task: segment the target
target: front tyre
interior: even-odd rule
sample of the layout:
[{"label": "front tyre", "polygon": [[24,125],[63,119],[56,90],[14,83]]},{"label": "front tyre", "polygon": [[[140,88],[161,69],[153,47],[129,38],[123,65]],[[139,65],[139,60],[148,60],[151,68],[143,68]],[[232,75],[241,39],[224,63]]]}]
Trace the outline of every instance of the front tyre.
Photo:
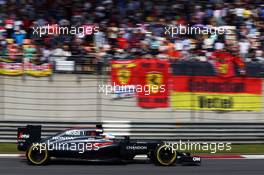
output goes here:
[{"label": "front tyre", "polygon": [[42,165],[46,164],[49,160],[48,150],[47,150],[46,146],[45,146],[41,144],[32,144],[29,148],[26,153],[26,157],[29,164],[32,165]]},{"label": "front tyre", "polygon": [[169,166],[174,164],[176,160],[177,154],[175,150],[173,150],[173,148],[167,145],[163,144],[162,144],[158,146],[155,151],[155,164],[158,165],[165,166]]}]

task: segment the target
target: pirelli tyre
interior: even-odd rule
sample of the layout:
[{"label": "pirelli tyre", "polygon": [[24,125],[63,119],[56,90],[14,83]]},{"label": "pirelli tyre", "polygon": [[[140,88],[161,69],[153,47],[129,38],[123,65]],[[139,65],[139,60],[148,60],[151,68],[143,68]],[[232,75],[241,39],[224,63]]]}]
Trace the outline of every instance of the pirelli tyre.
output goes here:
[{"label": "pirelli tyre", "polygon": [[156,149],[154,153],[154,162],[156,165],[165,166],[169,166],[173,165],[176,161],[177,154],[175,150],[171,149],[173,148],[169,146],[164,144],[160,144]]},{"label": "pirelli tyre", "polygon": [[26,157],[28,162],[28,164],[33,165],[43,165],[48,163],[49,159],[48,151],[46,147],[44,145],[40,144],[32,144],[28,149],[26,153]]}]

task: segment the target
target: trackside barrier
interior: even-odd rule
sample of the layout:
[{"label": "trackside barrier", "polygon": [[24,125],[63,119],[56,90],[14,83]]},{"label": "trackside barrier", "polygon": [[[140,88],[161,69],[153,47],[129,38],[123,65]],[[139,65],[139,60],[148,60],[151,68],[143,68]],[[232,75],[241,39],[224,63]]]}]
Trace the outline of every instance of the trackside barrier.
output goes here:
[{"label": "trackside barrier", "polygon": [[[264,143],[264,123],[144,123],[124,121],[117,122],[115,121],[104,121],[103,124],[104,132],[111,133],[116,136],[129,136],[134,139],[148,139],[171,140],[175,141],[179,140],[190,141],[217,141],[221,142],[226,141],[234,143]],[[68,128],[79,127],[90,127],[100,123],[94,122],[41,122],[19,121],[0,121],[0,142],[14,143],[16,140],[17,128],[24,125],[31,124],[42,125],[42,138],[46,137]]]}]

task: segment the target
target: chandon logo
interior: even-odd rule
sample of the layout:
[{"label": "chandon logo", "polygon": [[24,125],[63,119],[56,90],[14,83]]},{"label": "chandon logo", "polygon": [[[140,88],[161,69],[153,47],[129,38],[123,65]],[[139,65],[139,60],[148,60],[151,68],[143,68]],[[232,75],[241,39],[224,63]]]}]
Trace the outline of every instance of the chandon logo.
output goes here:
[{"label": "chandon logo", "polygon": [[147,146],[127,146],[126,149],[135,150],[142,150],[147,149]]}]

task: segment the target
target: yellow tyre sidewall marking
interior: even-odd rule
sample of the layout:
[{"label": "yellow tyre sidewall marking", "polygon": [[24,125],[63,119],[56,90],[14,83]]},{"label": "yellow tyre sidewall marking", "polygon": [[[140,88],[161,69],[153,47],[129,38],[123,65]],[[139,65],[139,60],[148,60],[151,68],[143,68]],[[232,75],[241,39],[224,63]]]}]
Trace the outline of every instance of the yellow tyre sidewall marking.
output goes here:
[{"label": "yellow tyre sidewall marking", "polygon": [[167,146],[165,145],[161,146],[159,149],[158,147],[157,154],[157,159],[159,162],[160,163],[163,165],[167,165],[167,166],[171,164],[175,161],[176,157],[176,153],[177,152],[173,151],[174,156],[173,156],[172,160],[167,163],[165,163],[161,160],[159,156],[160,152],[161,149]]},{"label": "yellow tyre sidewall marking", "polygon": [[29,155],[27,155],[29,159],[32,163],[33,163],[37,165],[40,165],[46,161],[48,157],[48,153],[46,149],[45,152],[45,156],[43,160],[39,162],[34,162],[36,161],[32,160],[31,155],[33,148],[33,146],[31,146],[27,154]]}]

